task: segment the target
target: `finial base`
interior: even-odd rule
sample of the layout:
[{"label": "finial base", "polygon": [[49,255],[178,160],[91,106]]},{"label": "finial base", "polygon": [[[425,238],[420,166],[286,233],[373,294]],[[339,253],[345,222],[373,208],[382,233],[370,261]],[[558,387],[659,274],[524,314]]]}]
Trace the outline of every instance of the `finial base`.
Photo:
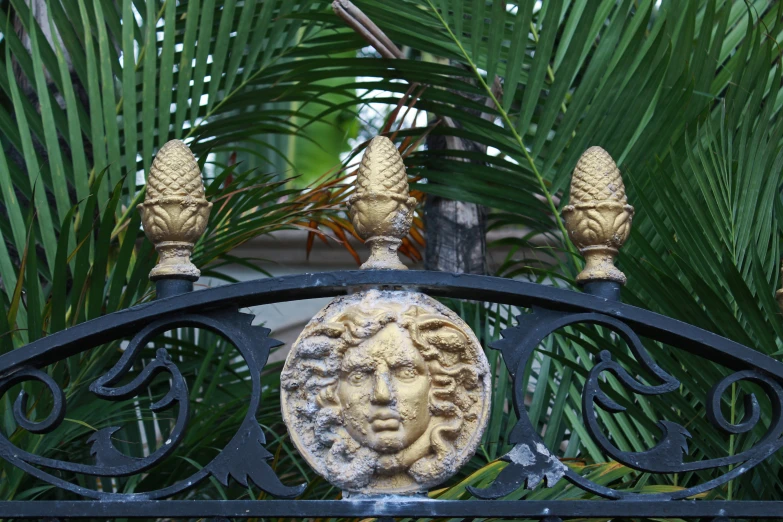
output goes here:
[{"label": "finial base", "polygon": [[585,267],[578,275],[576,279],[577,283],[584,285],[591,282],[604,281],[611,281],[624,285],[627,281],[626,275],[614,265],[614,261],[619,252],[616,248],[601,245],[582,248],[580,250],[585,258]]},{"label": "finial base", "polygon": [[569,236],[585,259],[586,265],[576,279],[578,283],[583,285],[592,281],[613,281],[624,285],[627,281],[626,276],[613,264],[619,249],[628,237],[634,210],[632,206],[613,200],[606,200],[570,205],[564,208],[563,212]]},{"label": "finial base", "polygon": [[398,250],[402,242],[401,239],[389,236],[376,236],[366,239],[371,251],[370,256],[366,262],[362,264],[360,268],[364,270],[407,270],[407,268],[399,259]]},{"label": "finial base", "polygon": [[189,281],[197,281],[200,276],[200,272],[196,266],[192,263],[190,257],[192,253],[194,245],[192,243],[184,242],[170,241],[156,244],[156,249],[159,253],[160,259],[158,263],[151,271],[149,275],[150,280],[155,281],[168,278],[175,279],[181,279]]}]

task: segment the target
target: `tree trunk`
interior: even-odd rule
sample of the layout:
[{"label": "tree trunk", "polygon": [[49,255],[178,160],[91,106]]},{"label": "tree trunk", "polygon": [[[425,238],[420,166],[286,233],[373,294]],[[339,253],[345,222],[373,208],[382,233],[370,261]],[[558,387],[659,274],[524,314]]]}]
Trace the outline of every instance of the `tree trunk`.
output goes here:
[{"label": "tree trunk", "polygon": [[[452,200],[438,196],[428,195],[425,202],[424,215],[426,236],[425,269],[430,270],[475,274],[487,274],[486,242],[487,208],[477,204]],[[426,144],[430,150],[453,150],[477,145],[471,141],[467,143],[457,138],[431,135]]]},{"label": "tree trunk", "polygon": [[[425,269],[482,275],[488,272],[486,250],[487,208],[477,204],[428,195],[425,205],[425,228],[426,234]],[[463,150],[485,154],[487,150],[485,145],[453,136],[431,135],[427,138],[427,147],[431,150]],[[460,128],[460,122],[450,117],[443,117],[443,123],[450,128]],[[500,96],[502,89],[499,79],[495,78],[492,89],[496,97]],[[483,101],[487,107],[492,104],[491,98],[479,95],[473,101]],[[480,117],[487,119],[493,118],[489,113],[481,113]],[[465,66],[452,61],[452,65]],[[472,111],[475,115],[479,115],[479,111]]]}]

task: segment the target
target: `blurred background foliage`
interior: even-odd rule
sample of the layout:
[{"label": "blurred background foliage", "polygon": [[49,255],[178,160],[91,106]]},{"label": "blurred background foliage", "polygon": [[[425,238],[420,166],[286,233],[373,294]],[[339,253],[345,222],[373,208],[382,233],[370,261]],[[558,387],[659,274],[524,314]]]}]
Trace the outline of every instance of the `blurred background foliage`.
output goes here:
[{"label": "blurred background foliage", "polygon": [[[156,258],[142,232],[135,206],[144,196],[144,178],[155,152],[169,139],[184,139],[202,163],[212,210],[208,231],[196,247],[195,260],[205,275],[227,279],[225,266],[239,263],[263,271],[253,260],[234,258],[231,250],[257,236],[294,227],[337,238],[356,256],[347,240],[353,233],[343,211],[353,162],[371,135],[384,132],[400,145],[416,197],[445,197],[489,208],[487,228],[507,231],[502,240],[487,247],[510,252],[492,273],[572,288],[581,262],[566,238],[559,210],[567,203],[569,177],[581,152],[598,144],[616,158],[637,214],[619,265],[629,277],[625,301],[685,321],[780,358],[783,327],[775,300],[782,225],[781,41],[783,37],[783,4],[770,0],[632,0],[489,2],[482,0],[355,0],[356,4],[400,50],[398,58],[384,58],[322,0],[1,0],[0,7],[0,354],[77,323],[153,299],[147,276]],[[599,327],[574,327],[555,333],[539,349],[525,375],[530,419],[569,466],[602,485],[644,492],[668,491],[709,480],[726,469],[667,476],[643,474],[609,461],[586,434],[581,417],[581,388],[597,351],[608,349],[633,372],[641,371],[625,345]],[[248,386],[246,369],[232,347],[212,334],[183,329],[156,340],[142,359],[164,345],[179,357],[195,403],[191,430],[174,457],[146,475],[114,480],[64,476],[90,487],[134,492],[158,488],[189,475],[218,452],[242,420]],[[123,425],[114,442],[130,455],[144,455],[163,442],[170,422],[146,408],[166,391],[166,380],[152,382],[148,396],[114,404],[94,400],[86,387],[118,359],[121,340],[69,358],[48,369],[66,391],[69,408],[64,425],[45,437],[18,430],[11,414],[11,392],[0,399],[2,430],[20,447],[49,457],[89,462],[88,435],[104,426]],[[692,433],[690,459],[706,459],[736,453],[758,441],[765,425],[741,436],[723,436],[704,417],[705,394],[728,370],[710,361],[646,340],[649,351],[684,386],[664,397],[636,398],[609,377],[605,390],[628,411],[600,418],[615,445],[639,452],[655,444],[660,419],[677,420]],[[468,466],[433,498],[468,498],[465,485],[486,485],[498,474],[514,416],[508,405],[510,381],[497,352],[488,350],[494,373],[494,411],[480,450]],[[279,362],[265,368],[265,396],[258,416],[279,474],[286,483],[311,482],[303,498],[338,498],[340,493],[316,476],[294,452],[279,415]],[[703,497],[780,499],[782,459],[776,458]],[[487,345],[524,310],[485,304],[451,302]],[[68,495],[4,465],[0,470],[0,496],[5,499],[64,498]],[[209,481],[188,493],[188,498],[264,498],[258,490]],[[590,498],[588,494],[562,482],[552,488],[515,492],[511,498]],[[404,252],[413,260],[421,259],[425,221],[421,210]],[[728,418],[741,419],[745,385],[736,385],[723,398]],[[48,395],[31,383],[31,419],[49,412]],[[426,147],[433,136],[472,147]]]}]

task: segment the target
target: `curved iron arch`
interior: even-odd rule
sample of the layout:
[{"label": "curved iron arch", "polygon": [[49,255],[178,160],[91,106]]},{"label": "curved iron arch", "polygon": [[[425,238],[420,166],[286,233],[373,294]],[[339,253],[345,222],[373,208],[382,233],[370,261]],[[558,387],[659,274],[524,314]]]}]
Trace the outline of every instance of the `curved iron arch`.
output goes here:
[{"label": "curved iron arch", "polygon": [[484,301],[526,307],[537,306],[551,310],[569,312],[595,312],[621,320],[639,334],[702,356],[706,353],[712,360],[735,370],[759,368],[783,380],[783,363],[741,344],[689,324],[614,300],[544,285],[495,277],[426,271],[339,271],[287,276],[236,283],[182,294],[157,300],[88,321],[38,340],[24,347],[0,356],[0,379],[23,366],[39,367],[86,350],[95,345],[130,334],[162,315],[176,315],[206,310],[231,309],[289,301],[344,295],[363,288],[381,286],[414,289],[433,296]]}]

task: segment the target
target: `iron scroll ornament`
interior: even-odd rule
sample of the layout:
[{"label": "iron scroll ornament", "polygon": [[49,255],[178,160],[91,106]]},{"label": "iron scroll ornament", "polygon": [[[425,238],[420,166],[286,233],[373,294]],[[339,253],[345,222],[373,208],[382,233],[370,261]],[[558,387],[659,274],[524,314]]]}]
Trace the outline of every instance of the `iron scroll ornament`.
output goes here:
[{"label": "iron scroll ornament", "polygon": [[[28,473],[48,483],[87,498],[102,500],[141,500],[166,498],[191,488],[212,475],[225,486],[230,476],[245,487],[251,481],[261,489],[277,497],[290,498],[301,493],[306,485],[291,487],[283,485],[266,462],[273,457],[263,446],[265,437],[255,418],[261,395],[260,373],[267,360],[270,349],[281,343],[268,337],[269,329],[251,324],[254,316],[233,311],[217,311],[203,314],[176,314],[151,321],[135,335],[114,367],[90,385],[90,391],[103,400],[125,400],[139,395],[157,374],[165,372],[170,376],[170,389],[163,397],[149,406],[155,413],[178,407],[175,425],[164,444],[154,452],[142,458],[125,455],[112,444],[111,437],[121,426],[106,427],[95,432],[88,440],[95,464],[83,464],[40,457],[14,446],[4,434],[0,434],[0,457]],[[123,477],[145,472],[170,456],[183,440],[190,416],[188,386],[182,374],[165,349],[158,349],[155,358],[125,385],[113,386],[129,373],[144,346],[156,336],[179,327],[193,327],[206,329],[224,337],[235,346],[247,364],[252,386],[248,410],[238,431],[222,451],[210,462],[191,476],[163,489],[140,493],[118,493],[94,490],[77,485],[50,474],[44,468],[102,477]],[[57,428],[64,419],[66,408],[64,392],[46,372],[31,366],[26,366],[0,380],[0,397],[12,387],[24,381],[37,380],[45,385],[54,398],[52,411],[43,421],[33,422],[26,418],[27,393],[22,390],[16,400],[13,411],[14,419],[20,427],[33,433],[45,434]]]},{"label": "iron scroll ornament", "polygon": [[[250,317],[236,312],[239,307],[317,297],[333,297],[365,288],[415,288],[431,295],[488,301],[533,309],[498,345],[514,377],[539,340],[564,324],[598,322],[624,337],[642,365],[662,382],[647,389],[630,378],[622,381],[644,393],[663,393],[676,387],[676,381],[660,369],[635,339],[639,334],[718,361],[736,372],[715,385],[710,397],[713,421],[726,430],[746,431],[760,418],[752,398],[747,399],[749,416],[737,425],[729,425],[720,413],[720,394],[732,383],[746,378],[761,384],[774,406],[772,424],[753,452],[737,455],[731,460],[705,461],[705,466],[719,466],[741,462],[724,481],[748,470],[780,447],[780,404],[783,364],[753,350],[690,325],[605,298],[535,284],[483,276],[389,270],[385,271],[357,271],[311,274],[253,281],[177,295],[108,315],[39,340],[0,357],[2,392],[21,380],[36,379],[46,385],[60,403],[44,421],[33,423],[20,414],[15,417],[21,427],[40,434],[55,428],[64,410],[60,388],[40,368],[101,343],[137,333],[139,347],[144,337],[179,326],[196,326],[214,331],[234,343],[251,368],[254,380],[250,409],[241,430],[227,447],[202,471],[186,481],[158,491],[131,495],[83,490],[38,469],[52,463],[25,456],[21,457],[3,440],[1,457],[44,481],[86,497],[108,501],[130,499],[145,500],[166,498],[183,491],[212,473],[222,481],[229,479],[260,481],[259,486],[277,496],[294,495],[301,489],[285,488],[262,463],[269,456],[263,448],[263,440],[252,414],[258,406],[258,375],[274,342],[264,328],[250,326]],[[97,437],[93,441],[98,462],[91,466],[62,468],[102,475],[148,469],[149,461],[142,462],[111,453],[111,447]],[[128,355],[91,388],[102,398],[121,398],[143,386],[150,375],[140,373],[129,387],[115,387],[117,377],[125,372],[135,350],[128,350]],[[605,371],[619,372],[608,356],[602,356],[589,378],[596,385],[585,408],[592,408],[594,404],[617,408],[597,387],[598,376]],[[630,500],[630,494],[597,486],[566,470],[552,468],[552,480],[560,473],[581,488],[611,499]],[[533,468],[511,465],[490,489],[503,487],[504,482],[518,487],[522,482],[509,476],[520,469],[522,479],[548,475]],[[176,385],[155,407],[182,407],[186,391]],[[541,439],[522,424],[514,430],[515,442],[536,448]],[[164,371],[176,376],[175,365],[161,351],[148,372]],[[695,494],[699,490],[691,489],[676,494],[644,495],[644,500],[673,500]],[[637,469],[643,468],[644,459],[615,453],[614,457]],[[663,469],[676,470],[692,464],[676,462]],[[23,413],[26,397],[17,398],[17,412]],[[703,489],[717,486],[717,481],[696,486]],[[155,458],[157,463],[169,454],[160,452]],[[252,461],[256,474],[243,464]],[[603,447],[611,454],[611,445]],[[521,391],[517,389],[518,406]]]},{"label": "iron scroll ornament", "polygon": [[[783,401],[783,387],[779,380],[758,369],[737,371],[715,384],[708,395],[707,416],[714,426],[729,434],[738,434],[752,430],[760,419],[760,407],[754,394],[745,394],[745,417],[737,424],[732,424],[722,415],[721,396],[732,384],[742,380],[752,381],[761,386],[772,404],[772,421],[764,436],[751,448],[732,456],[686,463],[683,458],[688,449],[687,440],[691,436],[685,427],[670,421],[659,421],[657,425],[661,432],[660,440],[654,447],[642,452],[625,452],[616,447],[604,434],[596,418],[596,404],[614,414],[626,409],[603,392],[599,384],[601,373],[609,372],[634,393],[644,395],[662,395],[676,390],[681,383],[657,365],[642,345],[636,333],[620,320],[597,313],[569,313],[533,308],[531,312],[517,317],[518,325],[502,332],[503,339],[493,344],[492,348],[500,350],[514,381],[514,407],[518,420],[510,435],[510,442],[516,446],[500,459],[509,463],[490,486],[482,489],[468,486],[468,491],[479,498],[494,499],[507,495],[522,486],[533,489],[544,479],[550,488],[563,477],[580,488],[605,498],[619,500],[645,499],[674,500],[689,498],[724,484],[749,470],[779,450],[783,443],[783,417],[780,412]],[[599,361],[591,369],[583,388],[582,408],[586,430],[600,448],[614,460],[633,469],[653,473],[680,473],[742,464],[717,478],[695,486],[671,493],[645,494],[614,490],[590,481],[569,469],[553,456],[531,423],[524,407],[525,389],[516,380],[524,371],[534,351],[546,337],[558,329],[574,324],[596,324],[609,328],[626,342],[640,366],[661,382],[656,385],[647,385],[633,377],[627,370],[612,359],[611,353],[605,350],[599,353]]]}]

